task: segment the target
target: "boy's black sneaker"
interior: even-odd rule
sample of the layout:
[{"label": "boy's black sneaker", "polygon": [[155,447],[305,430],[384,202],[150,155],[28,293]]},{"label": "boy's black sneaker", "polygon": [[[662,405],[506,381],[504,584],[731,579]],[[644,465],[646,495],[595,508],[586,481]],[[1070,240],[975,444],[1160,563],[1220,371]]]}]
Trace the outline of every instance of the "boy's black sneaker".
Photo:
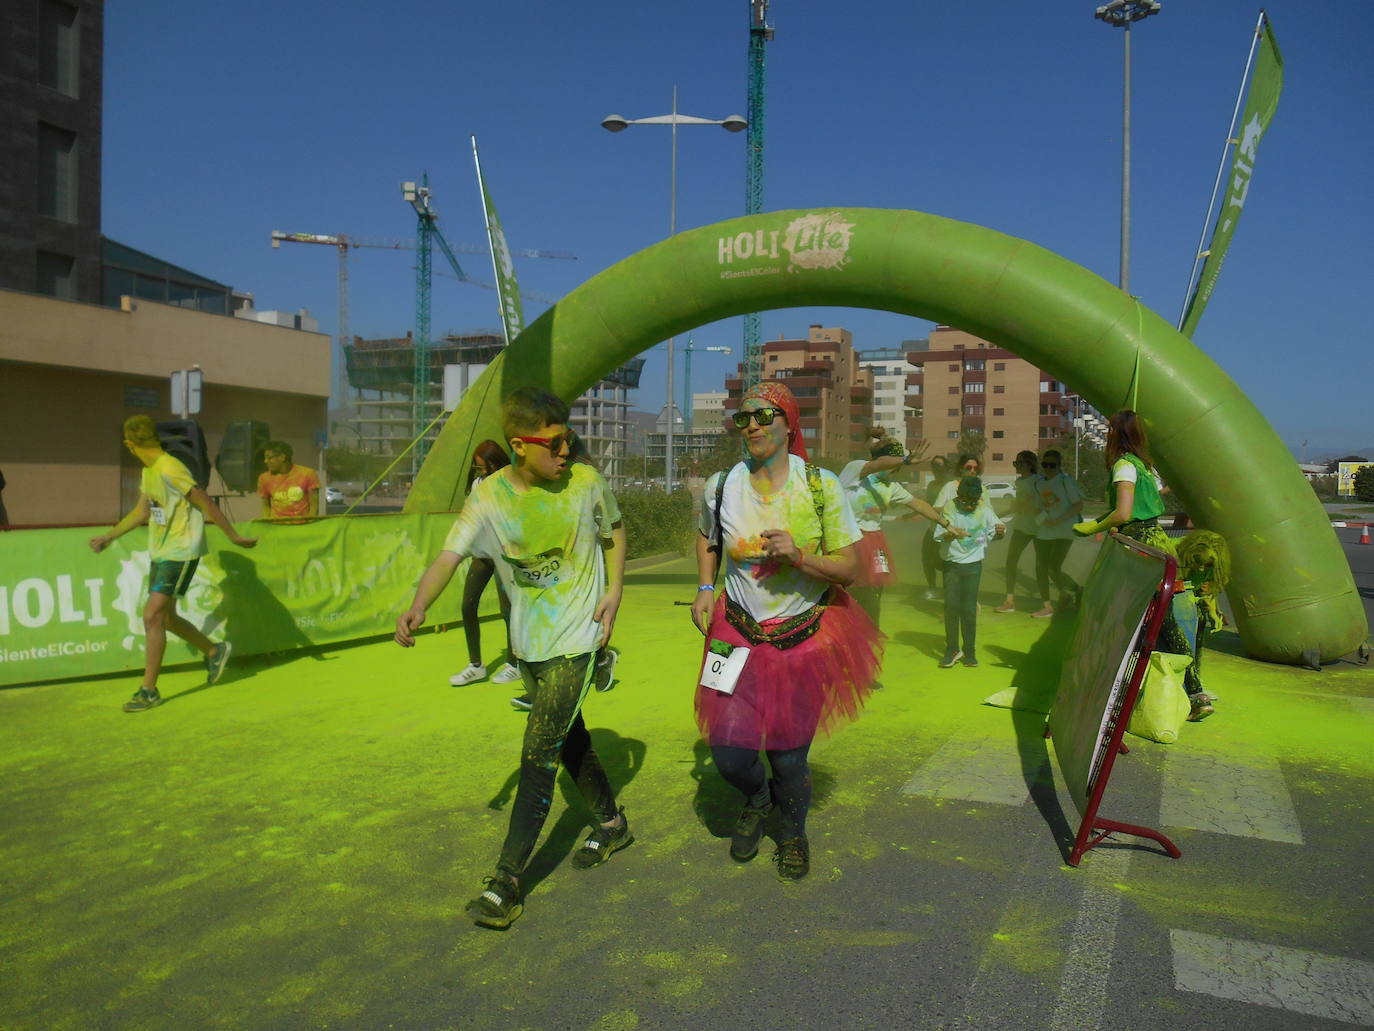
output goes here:
[{"label": "boy's black sneaker", "polygon": [[964,653],[960,650],[955,649],[947,651],[939,663],[939,668],[952,668],[958,661],[964,657]]},{"label": "boy's black sneaker", "polygon": [[971,649],[962,657],[962,664],[966,667],[973,668],[978,667],[979,663],[975,653]]},{"label": "boy's black sneaker", "polygon": [[123,706],[123,712],[137,712],[147,710],[162,704],[163,699],[156,690],[149,692],[140,687],[129,700]]},{"label": "boy's black sneaker", "polygon": [[513,708],[523,711],[528,711],[532,710],[532,697],[528,694],[511,697],[510,702]]},{"label": "boy's black sneaker", "polygon": [[809,843],[805,836],[782,840],[774,853],[773,860],[776,864],[779,877],[785,880],[800,880],[809,874]]},{"label": "boy's black sneaker", "polygon": [[506,929],[521,913],[523,909],[519,887],[513,879],[505,874],[500,872],[483,880],[485,891],[465,905],[465,912],[479,925],[496,929]]},{"label": "boy's black sneaker", "polygon": [[618,811],[619,826],[604,827],[596,826],[577,853],[572,858],[573,867],[579,869],[588,869],[606,862],[614,852],[632,843],[634,839],[630,831],[622,806]]},{"label": "boy's black sneaker", "polygon": [[730,850],[730,854],[733,859],[740,862],[746,862],[754,858],[757,853],[764,830],[767,815],[772,811],[773,805],[770,803],[761,808],[746,805],[742,811],[734,826]]},{"label": "boy's black sneaker", "polygon": [[614,671],[620,654],[617,649],[607,647],[599,650],[597,653],[593,678],[595,689],[599,692],[609,691],[615,684]]}]

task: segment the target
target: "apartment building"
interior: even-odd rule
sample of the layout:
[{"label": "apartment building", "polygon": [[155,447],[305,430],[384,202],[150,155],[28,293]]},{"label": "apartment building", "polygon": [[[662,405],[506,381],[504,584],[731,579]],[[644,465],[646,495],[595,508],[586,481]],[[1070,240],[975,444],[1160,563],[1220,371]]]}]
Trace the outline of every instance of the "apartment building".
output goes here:
[{"label": "apartment building", "polygon": [[914,341],[906,359],[920,370],[908,375],[908,406],[921,414],[909,420],[908,428],[931,442],[931,453],[953,452],[963,430],[981,431],[988,442],[983,461],[987,475],[1012,476],[1014,454],[1023,449],[1040,451],[1074,430],[1066,387],[1021,357],[964,331],[939,325],[925,341]]},{"label": "apartment building", "polygon": [[[763,378],[783,381],[797,398],[800,410],[801,433],[812,456],[842,462],[866,453],[867,431],[873,420],[873,373],[861,367],[849,331],[839,327],[828,328],[812,324],[805,339],[780,339],[763,344]],[[726,413],[738,410],[744,387],[742,364],[736,377],[727,380]]]},{"label": "apartment building", "polygon": [[919,393],[911,393],[908,386],[910,376],[922,370],[908,360],[908,346],[869,349],[858,352],[860,366],[871,374],[873,383],[873,424],[884,428],[891,436],[904,442],[909,449],[918,438],[910,434],[910,421],[918,416],[920,402]]}]

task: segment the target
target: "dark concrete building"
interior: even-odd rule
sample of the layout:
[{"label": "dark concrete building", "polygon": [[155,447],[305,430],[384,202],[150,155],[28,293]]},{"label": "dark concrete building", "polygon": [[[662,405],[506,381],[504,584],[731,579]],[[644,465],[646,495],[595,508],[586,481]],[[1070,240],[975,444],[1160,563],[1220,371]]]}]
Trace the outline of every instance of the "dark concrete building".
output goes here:
[{"label": "dark concrete building", "polygon": [[101,298],[101,163],[103,0],[5,0],[0,5],[0,288],[99,304]]}]

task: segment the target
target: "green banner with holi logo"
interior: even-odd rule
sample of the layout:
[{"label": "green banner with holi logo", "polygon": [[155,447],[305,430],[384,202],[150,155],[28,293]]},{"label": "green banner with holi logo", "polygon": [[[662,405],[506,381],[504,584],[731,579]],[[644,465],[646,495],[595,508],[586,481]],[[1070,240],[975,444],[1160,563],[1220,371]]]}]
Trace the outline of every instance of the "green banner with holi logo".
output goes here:
[{"label": "green banner with holi logo", "polygon": [[1244,111],[1240,121],[1225,198],[1208,248],[1196,291],[1188,303],[1179,331],[1191,338],[1218,280],[1226,254],[1247,199],[1259,144],[1275,113],[1283,83],[1283,62],[1269,20],[1266,14],[1259,28],[1258,53]]},{"label": "green banner with holi logo", "polygon": [[475,135],[471,140],[479,187],[482,199],[493,266],[501,308],[505,341],[507,345],[524,330],[524,318],[520,294],[511,253],[493,202],[488,192],[481,169]]},{"label": "green banner with holi logo", "polygon": [[[455,516],[451,514],[334,517],[297,525],[258,523],[240,525],[240,532],[260,538],[255,549],[236,549],[215,528],[207,528],[209,548],[178,611],[213,640],[231,639],[237,656],[281,652],[390,633],[398,614],[410,604],[419,577],[440,548]],[[143,607],[146,602],[149,568],[145,531],[137,528],[97,555],[87,545],[97,529],[13,530],[0,533],[0,687],[139,669],[144,665]],[[447,591],[429,611],[429,626],[458,622],[464,569],[460,569]],[[165,665],[200,661],[200,652],[169,634]],[[483,598],[483,613],[496,613],[496,591]]]}]

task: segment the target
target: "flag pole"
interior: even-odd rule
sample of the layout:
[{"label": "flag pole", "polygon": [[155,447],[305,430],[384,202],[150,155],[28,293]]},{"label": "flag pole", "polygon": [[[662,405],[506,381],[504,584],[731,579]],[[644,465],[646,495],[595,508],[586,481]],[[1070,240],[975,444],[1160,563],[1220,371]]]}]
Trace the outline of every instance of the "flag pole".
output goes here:
[{"label": "flag pole", "polygon": [[1230,148],[1238,143],[1235,134],[1257,48],[1263,33],[1267,12],[1261,9],[1253,34],[1250,48],[1228,131],[1226,135],[1213,189],[1197,246],[1176,328],[1181,331],[1187,315],[1188,308],[1198,276],[1199,267],[1205,260],[1210,251],[1204,250],[1222,180],[1225,174]]}]

